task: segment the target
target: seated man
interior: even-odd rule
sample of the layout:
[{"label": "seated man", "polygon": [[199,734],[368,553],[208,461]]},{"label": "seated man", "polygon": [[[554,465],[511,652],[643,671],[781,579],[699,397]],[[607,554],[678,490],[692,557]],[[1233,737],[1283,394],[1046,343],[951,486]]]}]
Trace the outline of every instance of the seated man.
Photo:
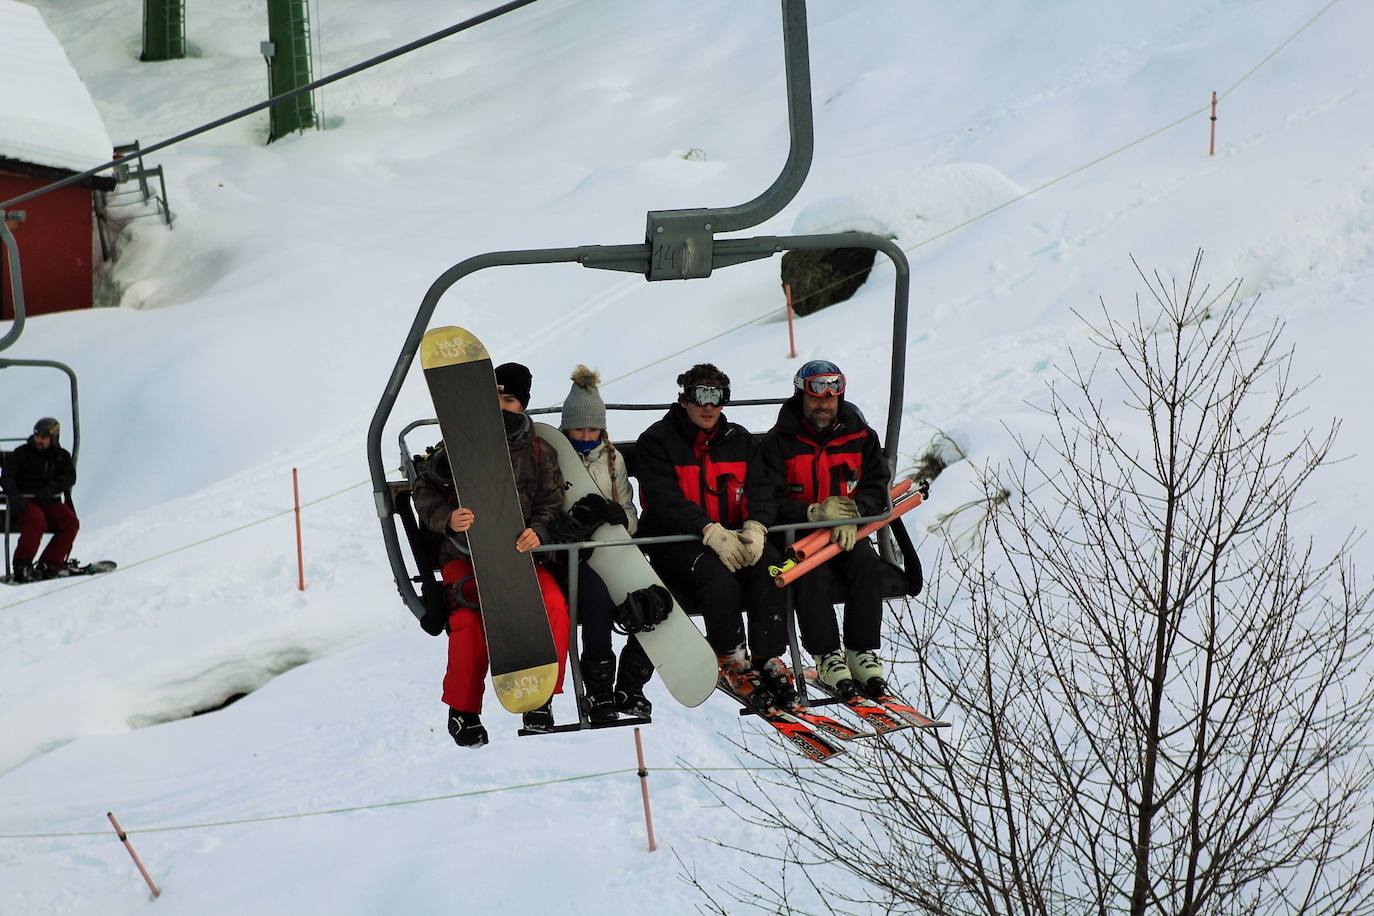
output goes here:
[{"label": "seated man", "polygon": [[[12,451],[5,462],[0,482],[8,501],[12,529],[20,532],[13,556],[13,579],[17,582],[28,582],[54,578],[68,573],[68,557],[79,528],[79,520],[71,508],[62,501],[63,494],[75,484],[76,474],[72,455],[59,444],[60,424],[55,418],[45,417],[36,422],[33,433],[26,442]],[[44,531],[53,531],[53,537],[39,559],[35,561]]]},{"label": "seated man", "polygon": [[[707,639],[717,654],[722,678],[734,692],[758,709],[791,704],[796,698],[790,670],[781,657],[786,645],[783,592],[774,586],[767,567],[781,560],[776,548],[767,543],[766,531],[774,516],[774,496],[750,432],[726,419],[721,410],[729,399],[729,378],[712,364],[698,364],[677,378],[681,390],[676,404],[638,438],[636,448],[643,512],[638,531],[639,536],[691,534],[702,541],[646,546],[646,553],[669,585],[682,591],[704,616]],[[749,608],[747,649],[741,610]]]},{"label": "seated man", "polygon": [[[780,488],[778,524],[847,519],[880,514],[887,505],[891,476],[874,430],[866,424],[859,410],[845,400],[845,377],[835,364],[820,359],[803,365],[794,378],[795,393],[779,410],[778,420],[763,444],[763,460],[776,487]],[[848,698],[857,691],[872,695],[888,692],[879,655],[883,602],[882,562],[869,539],[856,540],[857,525],[847,524],[832,528],[830,537],[843,552],[795,581],[793,588],[802,645],[815,657],[818,677],[838,695]],[[831,599],[837,581],[842,585],[845,605],[843,645]]]}]

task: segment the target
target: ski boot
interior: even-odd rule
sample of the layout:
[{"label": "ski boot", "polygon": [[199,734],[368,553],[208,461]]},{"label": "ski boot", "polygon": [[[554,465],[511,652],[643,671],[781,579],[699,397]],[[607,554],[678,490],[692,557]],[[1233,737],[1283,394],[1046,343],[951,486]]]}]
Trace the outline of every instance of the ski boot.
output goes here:
[{"label": "ski boot", "polygon": [[613,686],[615,667],[614,656],[590,658],[584,656],[581,661],[581,671],[585,695],[583,707],[590,723],[599,724],[616,721],[618,717],[615,692]]},{"label": "ski boot", "polygon": [[764,662],[759,671],[759,677],[771,695],[775,706],[782,709],[790,709],[797,705],[798,697],[792,672],[786,663],[779,657],[773,657]]},{"label": "ski boot", "polygon": [[770,690],[758,671],[751,667],[745,655],[743,647],[739,647],[723,655],[716,655],[719,666],[719,682],[727,690],[756,711],[765,711],[775,706],[775,700]]},{"label": "ski boot", "polygon": [[849,669],[853,674],[856,685],[860,693],[870,698],[890,694],[891,690],[885,678],[885,669],[882,661],[875,651],[869,650],[856,651],[850,649],[845,653]]},{"label": "ski boot", "polygon": [[553,731],[555,723],[551,708],[551,699],[542,706],[536,709],[528,711],[522,714],[522,723],[525,730],[533,732],[548,733]]},{"label": "ski boot", "polygon": [[848,701],[858,694],[858,689],[843,652],[838,649],[815,656],[816,672],[817,680],[841,700]]},{"label": "ski boot", "polygon": [[476,748],[486,745],[489,741],[487,732],[480,720],[480,715],[476,713],[462,712],[450,707],[448,717],[448,730],[455,743],[461,747]]}]

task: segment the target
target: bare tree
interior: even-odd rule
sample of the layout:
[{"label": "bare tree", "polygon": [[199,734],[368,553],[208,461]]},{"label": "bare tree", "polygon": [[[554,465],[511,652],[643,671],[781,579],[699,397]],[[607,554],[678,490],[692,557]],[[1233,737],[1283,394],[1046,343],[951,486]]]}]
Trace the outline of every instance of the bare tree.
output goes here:
[{"label": "bare tree", "polygon": [[1374,705],[1369,651],[1374,642],[1374,601],[1353,570],[1353,538],[1345,537],[1323,558],[1290,528],[1302,487],[1329,459],[1338,425],[1301,430],[1289,352],[1280,349],[1281,326],[1255,330],[1254,306],[1238,301],[1235,282],[1214,296],[1197,286],[1201,255],[1183,289],[1140,272],[1160,317],[1120,322],[1106,312],[1091,326],[1099,354],[1089,364],[1074,360],[1048,395],[1052,435],[1026,443],[1014,469],[984,475],[990,501],[1003,491],[1016,495],[988,517],[984,537],[941,558],[926,594],[898,616],[899,642],[918,667],[910,691],[957,723],[950,737],[894,738],[849,757],[851,764],[783,773],[760,791],[721,794],[801,842],[779,853],[790,864],[849,875],[835,900],[885,912],[1048,914],[1113,913],[1374,913],[1374,766],[1368,748]]}]

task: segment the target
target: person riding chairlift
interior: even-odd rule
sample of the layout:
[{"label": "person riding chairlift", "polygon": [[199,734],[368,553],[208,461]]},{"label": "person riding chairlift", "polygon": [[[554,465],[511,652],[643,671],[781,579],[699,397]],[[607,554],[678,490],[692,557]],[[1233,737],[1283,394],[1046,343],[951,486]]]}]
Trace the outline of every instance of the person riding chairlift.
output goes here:
[{"label": "person riding chairlift", "polygon": [[[61,426],[57,418],[45,417],[37,421],[31,436],[9,454],[0,473],[0,484],[7,498],[12,527],[20,533],[13,555],[13,581],[30,582],[55,578],[71,574],[79,564],[69,560],[69,554],[80,527],[79,519],[62,498],[77,482],[73,456],[59,444]],[[36,558],[43,534],[50,531],[54,534],[43,554]]]}]

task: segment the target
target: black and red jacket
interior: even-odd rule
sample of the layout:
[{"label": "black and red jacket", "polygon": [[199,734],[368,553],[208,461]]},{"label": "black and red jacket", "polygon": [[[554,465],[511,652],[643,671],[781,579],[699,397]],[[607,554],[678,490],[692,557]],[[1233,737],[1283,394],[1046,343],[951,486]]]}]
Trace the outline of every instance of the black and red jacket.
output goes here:
[{"label": "black and red jacket", "polygon": [[818,432],[804,419],[801,410],[801,395],[795,395],[780,407],[778,421],[763,442],[762,451],[766,468],[777,494],[777,522],[786,524],[806,521],[806,507],[830,496],[848,496],[854,499],[863,517],[881,514],[887,505],[891,474],[879,444],[877,433],[867,425],[860,411],[846,401],[840,401],[835,421],[826,429]]},{"label": "black and red jacket", "polygon": [[711,521],[736,529],[749,519],[768,526],[775,522],[774,492],[762,463],[759,448],[747,428],[727,421],[723,413],[710,436],[694,424],[683,407],[675,404],[640,436],[636,444],[636,472],[640,485],[640,499],[643,510],[638,535],[700,534]]}]

